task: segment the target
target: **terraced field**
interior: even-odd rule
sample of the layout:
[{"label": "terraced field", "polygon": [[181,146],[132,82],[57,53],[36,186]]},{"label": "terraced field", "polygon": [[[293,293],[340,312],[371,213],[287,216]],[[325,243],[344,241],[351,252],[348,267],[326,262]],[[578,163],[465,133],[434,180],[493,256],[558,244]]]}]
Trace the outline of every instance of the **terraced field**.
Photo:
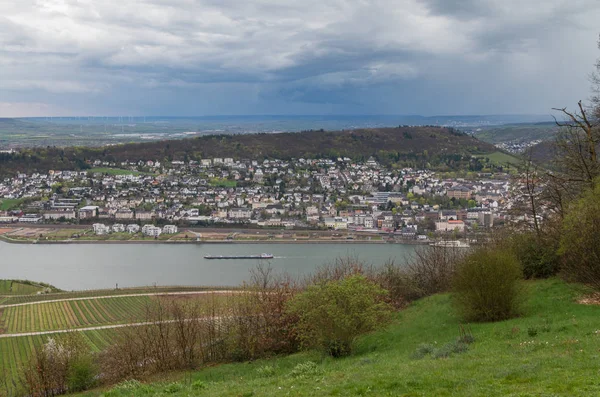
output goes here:
[{"label": "terraced field", "polygon": [[[187,292],[223,290],[231,290],[231,287],[213,287],[191,286],[187,287],[173,286],[162,286],[158,287],[146,287],[108,290],[98,290],[80,291],[53,293],[36,295],[0,296],[0,304],[3,305],[50,301],[52,300],[65,299],[88,297],[100,297],[107,296],[128,295],[177,292]],[[1,291],[0,295],[4,295]]]},{"label": "terraced field", "polygon": [[42,286],[33,284],[29,284],[11,280],[0,280],[0,295],[24,295],[35,294],[39,291],[43,290],[45,288]]},{"label": "terraced field", "polygon": [[[35,348],[43,344],[58,331],[116,325],[123,325],[145,321],[146,307],[157,299],[216,299],[213,294],[196,293],[216,289],[204,287],[145,287],[128,289],[67,292],[44,294],[32,294],[31,285],[16,286],[17,282],[0,280],[0,396],[12,396],[23,387],[19,384],[22,374],[23,365],[29,360]],[[98,351],[108,346],[118,329],[80,330],[94,351]],[[228,299],[226,294],[218,294],[219,299]],[[35,335],[18,335],[37,332],[44,333]],[[160,294],[173,294],[168,296]]]},{"label": "terraced field", "polygon": [[[51,335],[38,335],[34,336],[25,336],[13,338],[0,339],[0,395],[13,395],[21,386],[19,382],[21,369],[28,360],[34,348],[39,346],[46,342]],[[94,351],[99,351],[108,345],[115,330],[98,330],[96,331],[86,331],[81,333]]]},{"label": "terraced field", "polygon": [[56,330],[87,327],[99,325],[115,324],[138,321],[143,319],[145,308],[152,298],[145,296],[137,296],[133,297],[105,298],[42,303],[22,306],[8,307],[0,309],[0,330],[4,333],[18,333]]}]

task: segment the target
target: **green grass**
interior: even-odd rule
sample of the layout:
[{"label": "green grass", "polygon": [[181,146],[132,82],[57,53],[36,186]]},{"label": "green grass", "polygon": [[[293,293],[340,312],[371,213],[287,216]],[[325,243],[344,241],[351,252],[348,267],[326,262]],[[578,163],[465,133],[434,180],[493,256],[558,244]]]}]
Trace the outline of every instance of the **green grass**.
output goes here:
[{"label": "green grass", "polygon": [[237,186],[237,182],[235,181],[224,179],[216,178],[212,178],[209,182],[210,185],[215,187],[234,188]]},{"label": "green grass", "polygon": [[16,280],[0,280],[0,295],[29,295],[34,294],[45,289],[45,287],[41,285],[31,282],[23,282]]},{"label": "green grass", "polygon": [[[357,340],[355,355],[344,359],[331,359],[314,352],[308,352],[273,359],[212,367],[179,377],[179,385],[157,383],[138,387],[89,392],[85,396],[141,396],[160,395],[185,396],[189,395],[214,396],[484,396],[587,396],[600,394],[600,380],[598,376],[600,365],[600,306],[581,305],[575,301],[582,292],[580,288],[555,280],[527,282],[528,296],[523,317],[503,322],[469,325],[476,340],[466,352],[436,359],[430,355],[418,359],[413,356],[420,344],[431,344],[435,349],[458,338],[461,321],[454,313],[449,295],[438,295],[418,301],[397,315],[393,323],[385,329]],[[301,365],[309,361],[315,362],[317,366]]]},{"label": "green grass", "polygon": [[21,204],[23,200],[21,199],[0,199],[0,211],[7,211],[16,208]]},{"label": "green grass", "polygon": [[493,163],[499,165],[506,165],[507,163],[511,165],[518,165],[522,162],[518,158],[512,155],[502,152],[498,151],[490,154],[481,155],[477,156],[483,158],[487,158]]}]

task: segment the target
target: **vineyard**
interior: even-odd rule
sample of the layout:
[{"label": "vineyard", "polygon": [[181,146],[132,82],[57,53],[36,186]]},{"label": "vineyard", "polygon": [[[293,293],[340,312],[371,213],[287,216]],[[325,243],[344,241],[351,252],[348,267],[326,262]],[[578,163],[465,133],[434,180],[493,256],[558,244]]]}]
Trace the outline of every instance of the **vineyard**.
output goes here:
[{"label": "vineyard", "polygon": [[[22,378],[23,365],[27,363],[35,349],[47,342],[48,338],[53,337],[53,332],[141,322],[147,320],[146,311],[156,299],[178,300],[182,299],[207,300],[224,303],[231,298],[231,294],[195,294],[199,292],[213,290],[225,290],[231,288],[185,287],[164,286],[160,287],[144,287],[123,289],[63,292],[37,293],[42,290],[57,291],[48,285],[12,280],[0,280],[0,396],[10,396],[22,391],[22,387],[19,383]],[[93,351],[99,351],[109,345],[118,329],[79,330]],[[43,332],[37,335],[17,335],[30,333]],[[161,295],[175,292],[175,295]]]},{"label": "vineyard", "polygon": [[25,295],[34,294],[45,289],[45,287],[34,283],[26,282],[22,282],[10,280],[0,280],[0,295]]},{"label": "vineyard", "polygon": [[[31,356],[33,349],[40,346],[48,340],[51,335],[38,335],[34,336],[25,336],[14,338],[10,338],[0,339],[0,395],[13,395],[15,390],[20,388],[19,380],[21,377],[21,370],[23,366]],[[108,345],[115,330],[98,330],[96,331],[86,331],[81,333],[94,351],[99,351]]]},{"label": "vineyard", "polygon": [[[187,287],[175,286],[160,286],[158,287],[144,287],[108,290],[98,290],[80,291],[53,293],[34,295],[4,296],[0,296],[0,305],[6,305],[48,301],[62,299],[66,299],[88,297],[96,297],[143,294],[177,292],[187,292],[223,290],[229,290],[233,288],[229,287],[205,287],[191,286]],[[2,282],[7,280],[0,280],[0,295],[3,295],[2,288]]]},{"label": "vineyard", "polygon": [[133,297],[103,298],[41,303],[37,304],[2,308],[0,318],[0,333],[16,333],[57,330],[139,321],[144,318],[145,309],[151,298],[144,296],[137,296]]}]

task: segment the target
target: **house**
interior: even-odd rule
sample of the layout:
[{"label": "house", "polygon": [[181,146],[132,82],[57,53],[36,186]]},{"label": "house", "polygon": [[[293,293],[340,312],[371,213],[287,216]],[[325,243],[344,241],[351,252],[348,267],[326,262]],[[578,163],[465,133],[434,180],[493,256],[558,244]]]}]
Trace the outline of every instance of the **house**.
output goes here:
[{"label": "house", "polygon": [[228,211],[227,216],[228,218],[233,219],[250,219],[252,215],[252,210],[248,208],[233,208]]},{"label": "house", "polygon": [[135,219],[140,220],[152,220],[153,216],[154,218],[154,213],[151,211],[136,211],[135,214]]},{"label": "house", "polygon": [[162,232],[165,234],[176,234],[178,230],[177,226],[175,225],[165,225],[163,228]]},{"label": "house", "polygon": [[93,230],[96,235],[105,235],[110,233],[110,228],[104,224],[96,223],[97,224],[93,224]]},{"label": "house", "polygon": [[451,188],[447,189],[446,193],[449,198],[462,199],[470,199],[472,194],[472,190],[464,186],[456,186]]},{"label": "house", "polygon": [[26,214],[19,218],[19,222],[28,223],[39,223],[41,222],[43,218],[41,215],[35,214]]},{"label": "house", "polygon": [[149,224],[142,226],[142,233],[147,236],[154,237],[159,237],[162,232],[161,228],[155,226],[150,224]]},{"label": "house", "polygon": [[129,224],[128,226],[127,224],[126,230],[128,233],[133,234],[138,233],[140,230],[140,226],[137,224]]},{"label": "house", "polygon": [[67,220],[76,218],[76,214],[75,211],[53,211],[49,212],[44,212],[43,216],[45,220],[54,220],[65,219]]},{"label": "house", "polygon": [[98,211],[99,207],[97,206],[84,206],[78,210],[78,215],[79,219],[88,219],[96,217],[98,215]]},{"label": "house", "polygon": [[446,221],[440,221],[436,222],[436,232],[451,232],[455,231],[460,232],[464,232],[465,227],[465,223],[461,220],[448,220]]},{"label": "house", "polygon": [[119,209],[115,214],[115,218],[118,219],[134,219],[134,215],[132,210],[128,209]]}]

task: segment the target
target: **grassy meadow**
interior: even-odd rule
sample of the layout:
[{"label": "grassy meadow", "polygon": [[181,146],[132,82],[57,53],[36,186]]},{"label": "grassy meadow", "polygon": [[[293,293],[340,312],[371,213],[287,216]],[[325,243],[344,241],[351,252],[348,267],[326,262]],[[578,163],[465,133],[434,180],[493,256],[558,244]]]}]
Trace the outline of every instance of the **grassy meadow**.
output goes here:
[{"label": "grassy meadow", "polygon": [[[185,374],[171,374],[167,381],[145,385],[138,382],[126,382],[110,390],[99,390],[81,394],[88,397],[145,396],[376,396],[587,396],[600,394],[600,306],[581,304],[577,301],[586,293],[581,288],[555,279],[526,283],[527,297],[522,317],[502,322],[462,324],[452,308],[450,294],[441,294],[420,300],[397,314],[392,324],[385,329],[360,338],[353,355],[343,359],[333,359],[312,351],[265,360],[217,366]],[[461,326],[473,335],[475,340],[466,351],[455,352],[448,348],[460,336]]]}]

